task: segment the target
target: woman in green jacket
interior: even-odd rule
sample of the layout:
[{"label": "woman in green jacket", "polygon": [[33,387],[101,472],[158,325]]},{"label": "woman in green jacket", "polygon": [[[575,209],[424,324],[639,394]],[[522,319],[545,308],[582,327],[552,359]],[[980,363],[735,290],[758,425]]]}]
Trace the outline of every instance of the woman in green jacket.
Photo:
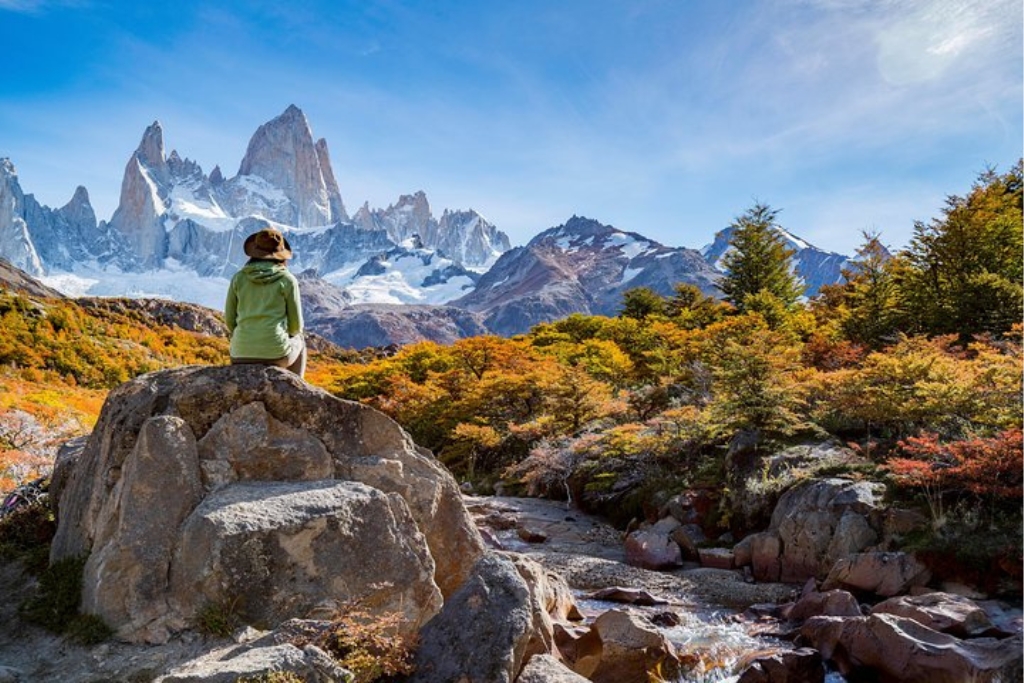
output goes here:
[{"label": "woman in green jacket", "polygon": [[249,236],[244,243],[244,253],[251,258],[233,277],[228,290],[225,306],[225,317],[230,336],[230,355],[232,364],[251,363],[283,367],[302,377],[305,371],[306,351],[302,335],[303,322],[298,284],[296,278],[288,271],[285,262],[292,257],[290,246],[280,231],[267,227]]}]

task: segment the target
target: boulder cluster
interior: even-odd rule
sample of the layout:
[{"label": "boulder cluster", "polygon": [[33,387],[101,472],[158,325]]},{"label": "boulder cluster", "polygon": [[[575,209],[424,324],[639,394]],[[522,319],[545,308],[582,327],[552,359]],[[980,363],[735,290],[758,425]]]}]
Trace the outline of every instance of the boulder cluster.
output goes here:
[{"label": "boulder cluster", "polygon": [[[1000,610],[965,585],[933,586],[931,570],[911,552],[900,549],[903,537],[929,522],[918,513],[886,505],[880,484],[839,478],[806,479],[787,490],[775,505],[768,528],[734,543],[728,535],[712,540],[706,535],[712,500],[706,493],[690,491],[677,495],[661,507],[659,518],[632,531],[625,540],[627,563],[651,569],[672,569],[690,561],[712,568],[742,570],[752,582],[805,583],[797,602],[766,609],[788,636],[807,647],[753,662],[739,680],[745,683],[792,680],[822,680],[825,662],[845,675],[874,676],[879,680],[935,682],[1017,680],[1021,677],[1022,649],[1020,630],[997,627],[985,609]],[[818,671],[811,679],[798,671]]]},{"label": "boulder cluster", "polygon": [[350,677],[327,653],[295,635],[321,629],[349,606],[380,616],[398,615],[401,634],[417,638],[413,681],[582,681],[558,646],[581,641],[573,660],[594,680],[617,681],[624,669],[639,677],[671,652],[671,644],[652,627],[631,623],[631,617],[610,614],[583,639],[570,634],[570,622],[582,619],[564,579],[520,555],[487,550],[451,475],[389,418],[371,408],[336,398],[277,368],[242,366],[184,368],[143,375],[111,392],[92,435],[70,443],[60,452],[52,486],[59,527],[51,549],[51,561],[86,555],[81,611],[101,617],[123,642],[160,644],[195,629],[210,610],[228,611],[251,629],[237,644],[162,673],[162,682],[234,680],[271,671],[290,671],[306,680],[343,681]]}]

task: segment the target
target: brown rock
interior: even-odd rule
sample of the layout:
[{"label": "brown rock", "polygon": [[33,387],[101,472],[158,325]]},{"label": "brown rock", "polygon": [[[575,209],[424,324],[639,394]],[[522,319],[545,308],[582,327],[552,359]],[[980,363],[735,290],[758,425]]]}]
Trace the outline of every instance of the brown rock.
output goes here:
[{"label": "brown rock", "polygon": [[810,648],[802,648],[797,650],[782,652],[767,656],[759,657],[752,661],[737,679],[737,683],[822,683],[825,677],[825,667],[820,653]]},{"label": "brown rock", "polygon": [[515,683],[586,683],[587,679],[580,676],[564,665],[554,656],[547,654],[541,654],[531,657],[517,679]]},{"label": "brown rock", "polygon": [[662,604],[669,604],[667,600],[653,595],[647,591],[641,589],[626,587],[614,586],[601,589],[586,596],[588,599],[639,605],[646,606],[650,606]]},{"label": "brown rock", "polygon": [[726,548],[701,548],[699,551],[699,557],[701,565],[705,567],[719,569],[734,569],[734,559],[733,550]]},{"label": "brown rock", "polygon": [[591,626],[591,630],[577,642],[577,658],[572,664],[573,671],[596,683],[624,683],[632,681],[646,681],[654,671],[662,677],[671,678],[679,673],[679,659],[673,646],[660,631],[643,621],[638,616],[617,610],[611,610],[599,616]]},{"label": "brown rock", "polygon": [[676,567],[682,564],[682,556],[680,547],[670,536],[664,527],[654,526],[642,528],[629,534],[626,539],[625,546],[626,562],[631,565],[647,569],[663,569]]},{"label": "brown rock", "polygon": [[869,592],[886,597],[897,595],[905,592],[912,587],[926,585],[930,577],[930,571],[912,555],[904,553],[867,552],[854,554],[837,562],[822,585],[823,589],[840,588]]},{"label": "brown rock", "polygon": [[782,542],[777,533],[773,531],[767,531],[748,536],[750,544],[752,573],[755,580],[763,582],[779,582],[782,572]]},{"label": "brown rock", "polygon": [[707,538],[700,526],[696,524],[684,524],[673,530],[668,536],[679,545],[684,559],[696,560],[699,556],[699,544],[707,540]]},{"label": "brown rock", "polygon": [[915,596],[901,596],[890,598],[874,606],[871,610],[871,614],[891,614],[912,619],[934,630],[964,638],[979,636],[996,629],[985,610],[968,598],[943,592],[932,592]]},{"label": "brown rock", "polygon": [[855,676],[860,680],[898,681],[912,683],[960,683],[967,681],[982,683],[1001,681],[1020,680],[1022,672],[1022,642],[1019,636],[1003,640],[987,638],[962,641],[953,636],[932,630],[911,619],[885,614],[876,614],[866,617],[813,617],[803,624],[800,634],[845,676]]},{"label": "brown rock", "polygon": [[823,592],[813,591],[804,595],[793,605],[788,614],[788,619],[795,621],[802,621],[815,616],[853,616],[858,617],[862,615],[859,604],[854,596],[846,591],[840,590],[831,590]]}]

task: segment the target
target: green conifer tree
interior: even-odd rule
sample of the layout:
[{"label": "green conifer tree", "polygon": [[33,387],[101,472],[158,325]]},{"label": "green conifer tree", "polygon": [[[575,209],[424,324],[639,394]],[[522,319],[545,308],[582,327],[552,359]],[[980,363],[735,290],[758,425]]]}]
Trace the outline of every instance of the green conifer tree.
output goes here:
[{"label": "green conifer tree", "polygon": [[788,306],[794,304],[803,292],[803,287],[792,271],[791,263],[794,251],[787,248],[778,230],[777,219],[778,211],[759,203],[740,216],[731,226],[734,230],[729,243],[730,247],[723,257],[722,262],[726,274],[720,285],[725,299],[744,312],[746,297],[767,291]]}]

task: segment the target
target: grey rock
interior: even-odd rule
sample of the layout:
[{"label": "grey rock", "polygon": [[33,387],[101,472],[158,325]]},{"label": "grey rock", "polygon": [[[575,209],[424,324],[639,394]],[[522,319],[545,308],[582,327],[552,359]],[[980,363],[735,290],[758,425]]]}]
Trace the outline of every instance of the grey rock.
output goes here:
[{"label": "grey rock", "polygon": [[490,683],[508,683],[514,681],[525,661],[532,630],[533,618],[529,586],[509,559],[491,553],[480,560],[463,586],[446,600],[441,612],[422,629],[420,645],[415,658],[416,671],[410,679],[413,683],[433,683],[437,681],[486,681]]},{"label": "grey rock", "polygon": [[434,566],[423,536],[419,534],[403,500],[395,494],[387,495],[357,482],[236,482],[207,496],[184,523],[171,567],[169,601],[174,612],[189,622],[207,605],[230,605],[246,623],[275,625],[295,615],[306,615],[325,600],[337,605],[356,602],[376,613],[399,613],[405,634],[411,634],[440,609],[442,598],[433,581]]},{"label": "grey rock", "polygon": [[[826,574],[837,559],[833,554],[861,550],[876,538],[870,526],[869,517],[878,514],[881,494],[880,486],[869,482],[857,482],[840,479],[816,479],[795,487],[783,494],[773,512],[769,532],[774,532],[779,538],[779,580],[792,582]],[[774,562],[764,553],[754,552],[754,576],[772,576],[773,571],[755,563]],[[842,528],[837,540],[837,531]]]},{"label": "grey rock", "polygon": [[240,678],[253,677],[270,672],[290,672],[298,674],[309,674],[313,673],[302,650],[288,643],[265,647],[244,649],[225,658],[209,657],[199,659],[177,668],[164,675],[157,678],[155,683],[236,683]]},{"label": "grey rock", "polygon": [[587,679],[577,674],[563,664],[555,657],[549,654],[540,654],[531,657],[516,680],[516,683],[586,683]]},{"label": "grey rock", "polygon": [[122,639],[151,642],[166,642],[170,629],[183,627],[166,604],[172,593],[169,584],[173,554],[178,542],[180,526],[202,498],[195,439],[187,424],[178,417],[156,416],[143,423],[131,455],[125,460],[122,473],[98,513],[101,524],[97,527],[91,553],[83,571],[82,611],[102,617]]},{"label": "grey rock", "polygon": [[[460,586],[483,551],[483,542],[464,507],[455,480],[427,453],[419,449],[394,421],[372,409],[335,398],[280,369],[257,366],[185,367],[141,376],[111,392],[96,426],[62,490],[58,528],[51,550],[51,560],[92,552],[88,567],[87,606],[110,619],[124,638],[158,640],[194,615],[195,605],[185,600],[161,608],[159,583],[168,573],[174,578],[172,591],[196,581],[207,600],[230,597],[206,585],[212,526],[220,528],[224,539],[245,547],[244,529],[253,524],[253,549],[272,547],[293,567],[297,578],[312,576],[319,560],[308,544],[339,553],[336,540],[358,526],[341,512],[354,506],[372,511],[381,526],[364,528],[358,534],[369,545],[358,550],[366,557],[380,557],[380,578],[399,594],[406,590],[411,623],[424,620],[436,609],[434,584],[446,595]],[[284,506],[281,520],[244,521],[240,532],[220,512],[238,510],[268,495],[266,486],[294,486],[312,501],[325,497],[320,507],[294,500],[293,489],[281,489],[281,500],[264,504]],[[201,451],[209,462],[225,464],[232,472],[207,481],[220,488],[196,508],[195,487],[200,486]],[[175,562],[187,559],[196,573],[168,565],[167,546],[181,529],[190,529],[187,544],[174,546]],[[256,617],[272,620],[298,615],[279,603]],[[355,573],[329,582],[364,587],[359,567],[338,563]],[[298,590],[295,610],[310,608],[317,601]],[[294,484],[251,482],[262,477],[297,478]],[[388,557],[408,567],[399,577],[384,560]],[[262,455],[259,463],[250,460],[245,449],[256,444]],[[323,528],[332,515],[341,515],[328,534]],[[359,596],[340,588],[341,599]],[[120,596],[111,585],[127,585]],[[368,493],[354,494],[359,482]],[[331,588],[327,596],[339,597],[339,591]],[[231,496],[242,497],[234,508]]]}]

